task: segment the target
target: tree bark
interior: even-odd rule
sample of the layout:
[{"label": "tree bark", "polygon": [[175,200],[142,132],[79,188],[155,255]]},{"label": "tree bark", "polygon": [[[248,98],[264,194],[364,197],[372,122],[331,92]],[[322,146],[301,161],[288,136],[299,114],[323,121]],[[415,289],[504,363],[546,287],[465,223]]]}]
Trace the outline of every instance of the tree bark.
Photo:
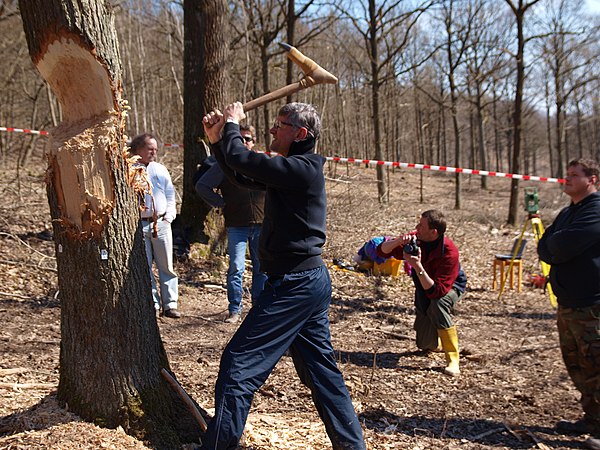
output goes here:
[{"label": "tree bark", "polygon": [[185,407],[160,376],[160,370],[169,366],[161,340],[152,304],[149,276],[139,221],[139,209],[135,193],[129,184],[129,169],[123,153],[126,145],[124,103],[122,99],[121,68],[113,17],[104,2],[65,0],[21,0],[19,4],[31,58],[60,102],[64,119],[51,135],[48,150],[47,191],[54,233],[61,306],[61,342],[58,399],[83,418],[108,427],[122,426],[128,433],[149,441],[157,448],[174,448],[183,442],[197,439],[199,432]]},{"label": "tree bark", "polygon": [[202,116],[216,108],[222,109],[225,105],[225,99],[229,88],[225,70],[228,53],[228,41],[223,37],[228,35],[226,27],[228,10],[226,0],[184,0],[184,173],[182,203],[179,216],[174,224],[174,233],[184,238],[187,244],[195,242],[208,243],[208,238],[204,231],[204,225],[209,208],[195,192],[192,179],[198,165],[207,155],[207,150],[203,142],[204,134],[202,123]]}]

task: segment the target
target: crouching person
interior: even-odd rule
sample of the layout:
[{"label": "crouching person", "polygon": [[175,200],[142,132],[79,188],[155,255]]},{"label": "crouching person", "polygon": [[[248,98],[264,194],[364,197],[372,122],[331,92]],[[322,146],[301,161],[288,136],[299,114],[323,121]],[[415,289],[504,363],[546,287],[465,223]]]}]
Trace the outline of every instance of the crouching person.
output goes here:
[{"label": "crouching person", "polygon": [[416,226],[416,245],[412,244],[415,238],[413,233],[400,236],[395,239],[381,243],[377,248],[378,254],[386,258],[392,256],[406,261],[411,266],[411,274],[415,287],[415,299],[416,315],[414,327],[416,332],[417,347],[422,350],[435,351],[441,347],[446,357],[447,366],[443,372],[452,376],[459,376],[459,351],[457,331],[451,316],[454,307],[465,291],[467,279],[460,266],[458,249],[450,239],[445,237],[446,223],[444,215],[439,210],[429,210],[422,213],[420,220]]}]

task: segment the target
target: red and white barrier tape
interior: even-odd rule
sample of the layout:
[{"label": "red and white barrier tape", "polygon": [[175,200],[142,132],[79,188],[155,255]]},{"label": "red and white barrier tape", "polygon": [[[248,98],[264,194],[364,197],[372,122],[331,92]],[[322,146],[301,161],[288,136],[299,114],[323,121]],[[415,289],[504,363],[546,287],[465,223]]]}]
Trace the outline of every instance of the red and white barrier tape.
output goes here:
[{"label": "red and white barrier tape", "polygon": [[[384,161],[337,157],[326,157],[327,161],[373,165],[389,166],[403,168],[410,168],[422,170],[444,171],[445,172],[471,174],[475,175],[497,177],[555,183],[565,183],[566,179],[560,178],[543,177],[528,175],[504,173],[500,172],[463,168],[459,168],[448,166],[441,166],[426,164],[408,163]],[[48,135],[48,131],[41,131],[8,127],[0,127],[0,131],[17,132],[42,135]],[[164,143],[162,147],[173,148],[184,148],[183,144]]]},{"label": "red and white barrier tape", "polygon": [[41,131],[28,129],[24,129],[9,127],[0,127],[0,131],[13,132],[17,132],[29,134],[43,135],[47,135],[50,134],[46,131]]},{"label": "red and white barrier tape", "polygon": [[505,173],[475,169],[459,168],[448,166],[441,166],[426,164],[409,163],[395,162],[349,158],[335,157],[326,157],[328,161],[363,164],[374,165],[378,165],[425,170],[442,171],[454,173],[460,173],[487,176],[536,181],[558,183],[565,183],[565,179],[560,178],[542,177],[529,175]]}]

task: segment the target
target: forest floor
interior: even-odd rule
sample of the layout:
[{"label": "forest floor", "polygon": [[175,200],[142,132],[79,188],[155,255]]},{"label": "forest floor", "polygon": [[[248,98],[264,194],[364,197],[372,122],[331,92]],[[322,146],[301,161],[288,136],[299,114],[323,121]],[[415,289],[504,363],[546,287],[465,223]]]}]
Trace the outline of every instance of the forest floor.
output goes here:
[{"label": "forest floor", "polygon": [[[389,175],[390,205],[378,204],[374,169],[358,166],[328,165],[328,238],[323,256],[331,268],[333,295],[330,311],[333,346],[363,427],[368,449],[471,449],[582,448],[581,438],[557,434],[553,427],[557,419],[578,419],[581,413],[577,393],[567,375],[559,350],[554,311],[545,293],[524,283],[523,292],[491,290],[493,254],[509,251],[524,222],[513,228],[506,226],[510,180],[490,177],[487,190],[480,189],[480,177],[463,176],[463,208],[454,210],[454,174],[397,170]],[[55,395],[59,379],[60,309],[53,241],[49,240],[49,217],[43,174],[44,163],[41,159],[20,172],[5,163],[0,178],[0,313],[3,323],[0,333],[0,449],[149,448],[120,430],[106,429],[85,422],[57,403]],[[413,288],[408,276],[369,276],[333,268],[332,259],[350,260],[360,246],[373,235],[393,235],[412,230],[422,210],[439,207],[446,213],[449,224],[447,235],[458,245],[469,285],[455,312],[462,353],[460,378],[443,375],[444,355],[427,356],[415,350],[414,335]],[[207,262],[199,257],[202,249],[194,246],[189,259],[175,265],[180,277],[180,320],[157,318],[173,372],[193,399],[210,411],[220,354],[237,325],[226,324],[225,261],[220,257]],[[243,449],[325,449],[331,447],[307,390],[299,381],[290,358],[284,355],[264,386],[256,394],[242,443]],[[541,218],[547,226],[568,200],[558,185],[521,182],[521,186],[539,187]],[[524,274],[539,272],[534,239],[527,228],[529,243],[524,254]],[[520,221],[526,220],[520,195]],[[176,181],[180,179],[175,169],[170,169]]]}]

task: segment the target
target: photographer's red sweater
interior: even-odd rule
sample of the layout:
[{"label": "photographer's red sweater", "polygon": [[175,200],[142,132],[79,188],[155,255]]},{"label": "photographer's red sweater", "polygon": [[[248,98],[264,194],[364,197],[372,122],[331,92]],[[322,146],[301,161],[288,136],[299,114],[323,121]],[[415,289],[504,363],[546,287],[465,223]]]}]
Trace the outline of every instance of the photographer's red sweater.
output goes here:
[{"label": "photographer's red sweater", "polygon": [[[424,268],[429,277],[434,281],[434,285],[429,289],[425,291],[426,296],[431,299],[435,299],[440,298],[447,294],[452,288],[456,288],[461,294],[465,291],[467,279],[460,266],[458,249],[450,239],[443,236],[432,242],[426,242],[418,241],[418,244],[421,248],[421,260]],[[398,259],[403,259],[403,251],[402,246],[395,248],[392,253],[387,254],[381,251],[381,243],[377,248],[377,254],[385,258],[394,257]],[[416,288],[423,290],[420,282],[413,270],[411,275]]]}]

